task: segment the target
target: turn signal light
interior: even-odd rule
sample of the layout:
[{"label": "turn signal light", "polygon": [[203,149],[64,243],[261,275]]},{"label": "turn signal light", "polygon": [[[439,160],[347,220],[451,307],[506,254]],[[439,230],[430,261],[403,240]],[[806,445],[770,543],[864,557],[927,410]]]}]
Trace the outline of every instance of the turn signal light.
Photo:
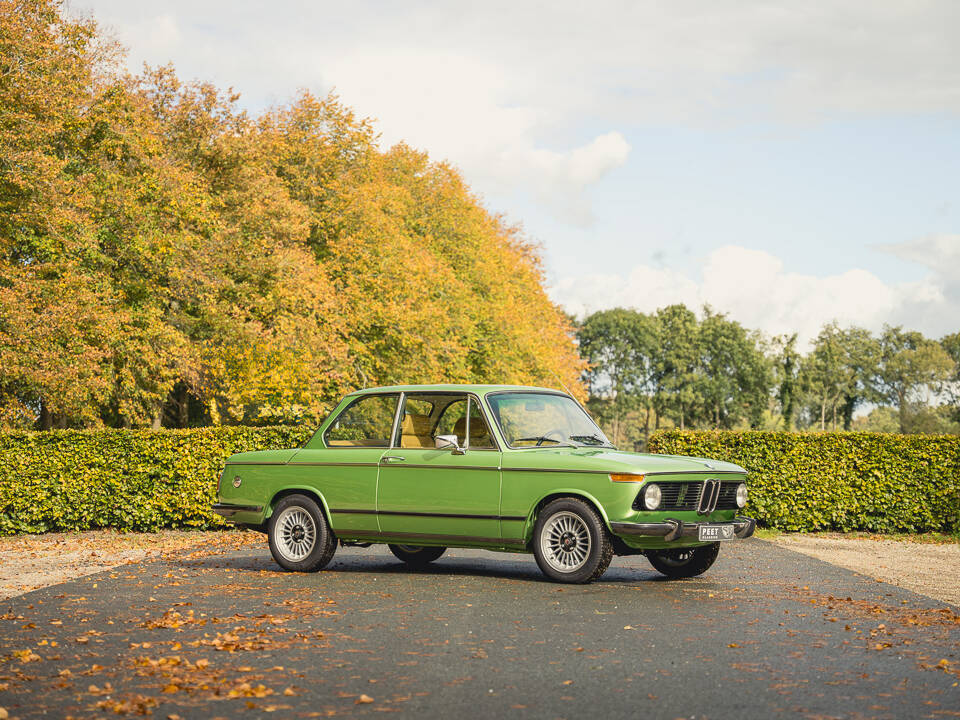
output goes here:
[{"label": "turn signal light", "polygon": [[625,482],[638,483],[644,481],[644,475],[640,474],[617,474],[611,473],[609,476],[611,481],[616,482]]}]

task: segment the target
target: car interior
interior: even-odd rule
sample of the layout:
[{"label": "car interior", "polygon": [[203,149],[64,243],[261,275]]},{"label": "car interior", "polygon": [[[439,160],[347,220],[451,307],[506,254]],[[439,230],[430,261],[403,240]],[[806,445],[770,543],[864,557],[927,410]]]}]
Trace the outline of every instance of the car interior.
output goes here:
[{"label": "car interior", "polygon": [[457,436],[459,445],[477,449],[491,449],[495,448],[489,429],[474,400],[471,404],[470,431],[469,443],[466,443],[467,424],[466,411],[466,400],[462,395],[446,396],[434,396],[421,395],[407,397],[401,422],[400,448],[434,448],[436,436],[453,434]]}]

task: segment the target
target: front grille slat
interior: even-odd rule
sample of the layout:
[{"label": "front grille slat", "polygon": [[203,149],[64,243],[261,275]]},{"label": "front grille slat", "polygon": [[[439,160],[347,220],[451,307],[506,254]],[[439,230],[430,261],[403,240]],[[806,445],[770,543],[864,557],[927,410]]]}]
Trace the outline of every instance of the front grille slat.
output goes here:
[{"label": "front grille slat", "polygon": [[[662,497],[659,510],[680,511],[697,511],[703,486],[703,481],[680,482],[670,481],[668,482],[657,482],[661,489]],[[736,490],[741,481],[719,482],[719,488],[707,488],[716,493],[716,504],[714,509],[720,510],[738,509],[736,503]],[[641,489],[632,506],[634,510],[644,510]]]}]

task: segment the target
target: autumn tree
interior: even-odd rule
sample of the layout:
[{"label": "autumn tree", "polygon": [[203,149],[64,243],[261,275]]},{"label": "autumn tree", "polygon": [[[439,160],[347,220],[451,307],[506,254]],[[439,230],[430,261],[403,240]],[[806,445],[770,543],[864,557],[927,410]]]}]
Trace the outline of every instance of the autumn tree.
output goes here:
[{"label": "autumn tree", "polygon": [[288,104],[254,117],[239,108],[237,94],[203,83],[181,83],[172,67],[153,68],[133,77],[120,70],[118,51],[91,19],[68,16],[56,0],[0,1],[0,423],[7,427],[143,426],[316,421],[350,388],[391,382],[472,381],[565,385],[582,396],[579,360],[566,316],[546,296],[538,249],[475,198],[456,170],[404,145],[381,150],[373,127],[332,96],[318,98],[305,92]]}]

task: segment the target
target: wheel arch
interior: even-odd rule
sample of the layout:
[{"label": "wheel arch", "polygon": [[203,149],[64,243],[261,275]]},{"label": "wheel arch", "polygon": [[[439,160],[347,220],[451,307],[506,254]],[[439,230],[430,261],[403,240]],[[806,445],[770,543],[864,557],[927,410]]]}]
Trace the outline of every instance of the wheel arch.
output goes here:
[{"label": "wheel arch", "polygon": [[301,486],[288,486],[277,492],[272,496],[268,504],[264,519],[264,526],[272,515],[277,504],[282,498],[292,495],[304,495],[316,501],[320,507],[329,528],[332,530],[331,516],[327,502],[323,495],[313,487]]},{"label": "wheel arch", "polygon": [[527,517],[525,540],[528,544],[531,541],[535,524],[540,513],[546,505],[555,500],[565,498],[574,498],[585,502],[593,508],[600,516],[608,531],[614,536],[610,524],[609,519],[601,503],[591,494],[579,488],[567,488],[565,489],[554,489],[537,500]]}]

